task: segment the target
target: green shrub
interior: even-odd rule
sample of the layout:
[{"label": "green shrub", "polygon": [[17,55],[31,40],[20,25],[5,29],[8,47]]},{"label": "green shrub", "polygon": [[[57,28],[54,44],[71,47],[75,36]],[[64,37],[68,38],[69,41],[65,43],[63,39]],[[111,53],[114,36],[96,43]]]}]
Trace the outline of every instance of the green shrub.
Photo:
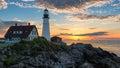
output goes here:
[{"label": "green shrub", "polygon": [[31,41],[34,43],[41,44],[50,45],[50,42],[45,39],[39,38],[35,38],[35,39]]},{"label": "green shrub", "polygon": [[30,48],[26,45],[28,44],[22,43],[18,43],[14,44],[13,46],[11,46],[13,52],[14,50],[14,52],[19,54],[21,51],[29,49]]},{"label": "green shrub", "polygon": [[61,45],[61,47],[64,51],[68,51],[68,46],[66,45]]},{"label": "green shrub", "polygon": [[[50,42],[45,39],[39,38],[35,38],[34,40],[30,41],[25,41],[21,40],[20,42],[15,44],[12,46],[11,47],[14,52],[18,54],[22,52],[24,50],[28,50],[26,49],[33,50],[31,48],[35,45],[39,45],[41,49],[41,51],[53,51],[57,53],[57,52],[62,50],[63,51],[67,51],[68,49],[67,45],[53,44],[55,43]],[[31,55],[33,55],[33,56],[37,54],[38,53],[34,52],[35,54],[32,53]],[[38,50],[39,52],[39,47]]]},{"label": "green shrub", "polygon": [[36,51],[32,51],[30,55],[32,57],[36,57],[39,53]]},{"label": "green shrub", "polygon": [[14,59],[12,56],[9,56],[5,59],[4,64],[5,66],[9,66],[12,65],[17,64],[17,61],[15,60]]}]

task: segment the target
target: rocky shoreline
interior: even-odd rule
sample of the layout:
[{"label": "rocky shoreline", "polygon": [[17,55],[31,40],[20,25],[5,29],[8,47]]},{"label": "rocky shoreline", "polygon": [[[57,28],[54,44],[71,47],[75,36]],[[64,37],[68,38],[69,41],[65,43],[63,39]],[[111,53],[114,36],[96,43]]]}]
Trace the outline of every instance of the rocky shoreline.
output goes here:
[{"label": "rocky shoreline", "polygon": [[90,44],[86,44],[80,43],[72,44],[71,46],[61,45],[54,44],[42,39],[35,39],[35,40],[27,42],[26,41],[22,41],[13,45],[5,47],[1,47],[0,50],[0,68],[120,68],[120,57],[113,53],[111,53],[100,48],[95,48]]}]

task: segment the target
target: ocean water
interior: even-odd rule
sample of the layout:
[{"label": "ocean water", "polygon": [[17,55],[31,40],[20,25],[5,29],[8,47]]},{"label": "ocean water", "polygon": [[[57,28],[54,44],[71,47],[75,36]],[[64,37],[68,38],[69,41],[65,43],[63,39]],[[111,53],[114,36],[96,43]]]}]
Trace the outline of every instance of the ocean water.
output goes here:
[{"label": "ocean water", "polygon": [[110,52],[117,54],[119,57],[120,55],[120,39],[111,39],[109,40],[92,40],[78,41],[65,41],[69,44],[70,44],[74,42],[75,43],[79,42],[82,43],[86,43],[91,44],[95,47],[99,47]]}]

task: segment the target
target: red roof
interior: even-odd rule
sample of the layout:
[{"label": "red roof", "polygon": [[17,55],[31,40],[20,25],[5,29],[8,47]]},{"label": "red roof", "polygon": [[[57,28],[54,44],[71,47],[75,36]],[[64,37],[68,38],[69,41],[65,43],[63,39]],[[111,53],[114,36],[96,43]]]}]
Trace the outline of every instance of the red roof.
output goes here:
[{"label": "red roof", "polygon": [[54,42],[61,42],[62,40],[62,38],[55,36],[51,38],[51,41]]},{"label": "red roof", "polygon": [[[33,29],[34,27],[37,31],[37,29],[35,25],[29,25],[27,26],[12,26],[10,27],[5,35],[5,38],[9,38],[16,37],[24,38],[28,37],[30,33]],[[21,33],[13,33],[16,31],[21,31]]]}]

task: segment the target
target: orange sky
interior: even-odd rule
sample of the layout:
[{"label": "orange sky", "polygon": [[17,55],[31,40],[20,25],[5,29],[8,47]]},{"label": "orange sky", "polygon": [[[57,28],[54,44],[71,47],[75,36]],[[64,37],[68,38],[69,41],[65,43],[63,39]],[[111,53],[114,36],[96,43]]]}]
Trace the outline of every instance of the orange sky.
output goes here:
[{"label": "orange sky", "polygon": [[[93,29],[84,28],[83,24],[81,28],[80,26],[82,25],[75,25],[71,24],[73,25],[69,24],[68,23],[69,27],[68,26],[65,28],[64,29],[60,27],[65,27],[66,25],[67,24],[63,25],[65,24],[58,25],[60,24],[56,24],[54,25],[49,26],[51,27],[51,37],[56,35],[64,39],[65,40],[71,40],[75,41],[82,40],[93,40],[98,39],[96,40],[103,39],[120,39],[120,31],[116,30],[118,28],[107,30],[109,29],[103,29],[104,27],[103,28],[99,28]],[[84,34],[96,32],[98,31],[103,31],[108,32],[107,35],[97,36],[78,36],[64,35],[60,35],[61,33],[76,34]],[[41,36],[42,30],[42,25],[37,25],[38,31],[40,36]],[[0,33],[0,37],[3,38],[5,33],[6,33],[6,32],[8,28],[3,28],[2,31],[3,29],[3,33]],[[34,24],[33,22],[32,24]]]}]

